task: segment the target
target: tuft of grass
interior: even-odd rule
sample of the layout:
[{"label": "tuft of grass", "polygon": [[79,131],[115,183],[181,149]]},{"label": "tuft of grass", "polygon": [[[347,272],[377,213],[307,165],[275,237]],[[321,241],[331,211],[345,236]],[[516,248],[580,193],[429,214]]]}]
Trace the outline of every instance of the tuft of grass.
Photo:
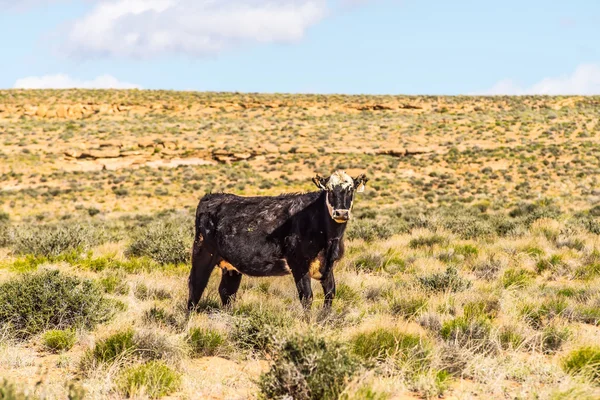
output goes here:
[{"label": "tuft of grass", "polygon": [[258,385],[262,398],[268,399],[275,398],[292,398],[296,400],[315,400],[319,399],[328,400],[337,399],[344,390],[348,382],[358,369],[360,364],[354,355],[341,343],[311,334],[304,336],[295,336],[287,340],[274,354],[274,361],[269,371],[261,375]]},{"label": "tuft of grass", "polygon": [[560,272],[560,270],[565,268],[566,266],[562,258],[559,254],[555,254],[546,259],[540,259],[536,265],[536,269],[538,273],[542,273],[546,271],[556,272]]},{"label": "tuft of grass", "polygon": [[574,274],[576,279],[585,280],[591,280],[599,276],[600,276],[600,262],[592,262],[581,266],[576,269]]},{"label": "tuft of grass", "polygon": [[115,270],[130,273],[150,272],[161,268],[161,266],[151,259],[146,257],[131,258],[123,261],[110,257],[105,256],[103,257],[93,258],[89,257],[85,258],[81,257],[74,263],[78,268],[90,270],[94,272],[99,272],[107,270]]},{"label": "tuft of grass", "polygon": [[452,292],[458,292],[471,288],[472,282],[467,279],[460,276],[456,268],[452,266],[449,266],[444,273],[434,273],[430,275],[417,277],[419,281],[424,288],[437,292],[449,291]]},{"label": "tuft of grass", "polygon": [[512,350],[519,349],[525,342],[525,338],[516,326],[507,325],[501,328],[498,333],[498,337],[500,345],[504,350]]},{"label": "tuft of grass", "polygon": [[475,319],[492,319],[496,318],[500,310],[500,303],[498,299],[494,297],[484,299],[467,302],[463,307],[463,313],[466,319],[472,320]]},{"label": "tuft of grass", "polygon": [[0,323],[8,328],[17,338],[24,339],[49,329],[85,328],[90,329],[99,323],[107,321],[112,315],[111,304],[104,296],[101,289],[91,281],[67,275],[54,270],[30,274],[26,274],[6,282],[0,285]]},{"label": "tuft of grass", "polygon": [[66,351],[72,348],[76,340],[75,331],[68,329],[66,330],[51,330],[44,333],[42,337],[42,342],[44,347],[50,351],[57,353]]},{"label": "tuft of grass", "polygon": [[225,341],[224,338],[220,332],[212,329],[193,328],[188,333],[185,340],[190,345],[190,352],[193,357],[214,356],[222,347]]},{"label": "tuft of grass", "polygon": [[134,295],[137,299],[145,301],[146,300],[164,300],[171,299],[172,297],[171,293],[164,289],[160,288],[149,288],[146,284],[142,283],[138,283],[134,289]]},{"label": "tuft of grass", "polygon": [[180,388],[182,382],[180,374],[172,369],[161,361],[150,361],[140,365],[134,365],[123,370],[116,379],[116,386],[118,391],[123,395],[127,397],[136,397],[141,395],[145,395],[153,399],[162,397],[171,394]]},{"label": "tuft of grass", "polygon": [[98,342],[93,349],[90,354],[94,361],[105,363],[113,361],[123,354],[130,353],[137,348],[134,339],[134,333],[133,329],[128,329],[123,331],[117,332]]},{"label": "tuft of grass", "polygon": [[532,282],[533,278],[533,272],[523,269],[511,268],[506,270],[502,276],[502,284],[504,288],[509,289],[507,288],[517,289],[522,288],[528,286]]},{"label": "tuft of grass", "polygon": [[536,329],[540,329],[549,321],[555,318],[563,316],[569,308],[569,303],[564,298],[554,297],[545,300],[539,304],[527,303],[523,304],[520,309],[520,313],[531,326]]},{"label": "tuft of grass", "polygon": [[365,253],[357,258],[354,263],[354,267],[357,271],[366,272],[377,272],[383,269],[385,260],[380,254],[376,253]]},{"label": "tuft of grass", "polygon": [[129,287],[123,275],[119,274],[112,274],[101,278],[99,281],[100,285],[101,285],[106,293],[110,294],[123,295],[127,295],[129,292]]},{"label": "tuft of grass", "polygon": [[398,316],[408,319],[414,318],[426,309],[428,304],[428,299],[423,295],[418,294],[411,296],[405,297],[393,298],[389,301],[389,305],[391,313]]},{"label": "tuft of grass", "polygon": [[585,377],[595,383],[600,384],[600,347],[583,347],[569,353],[562,361],[562,366],[565,371],[566,372],[572,375],[580,375]]},{"label": "tuft of grass", "polygon": [[409,247],[413,249],[428,247],[430,248],[436,245],[443,246],[448,244],[448,238],[444,236],[435,233],[428,235],[422,235],[415,238],[411,239],[409,243]]},{"label": "tuft of grass", "polygon": [[576,306],[574,312],[574,319],[584,323],[598,326],[600,323],[600,308],[596,306]]},{"label": "tuft of grass", "polygon": [[561,349],[563,345],[571,336],[571,331],[566,327],[561,327],[553,325],[548,325],[550,326],[545,327],[542,333],[541,342],[541,348],[543,353],[548,354],[552,354],[557,352]]},{"label": "tuft of grass", "polygon": [[477,247],[473,245],[469,244],[464,244],[466,245],[458,245],[454,246],[454,250],[455,254],[463,256],[466,258],[470,258],[475,257],[479,254],[479,251]]},{"label": "tuft of grass", "polygon": [[36,256],[29,254],[22,258],[18,258],[11,263],[6,266],[10,269],[15,272],[32,272],[37,270],[39,266],[48,262],[49,262],[49,258],[42,256]]},{"label": "tuft of grass", "polygon": [[179,328],[184,323],[174,314],[169,312],[162,308],[157,306],[154,306],[149,309],[145,311],[143,316],[143,320],[148,323],[154,323],[158,325],[167,326],[175,328]]},{"label": "tuft of grass", "polygon": [[468,344],[472,344],[477,347],[484,343],[488,339],[491,329],[491,325],[489,320],[480,318],[476,319],[469,319],[463,316],[446,321],[442,326],[440,333],[443,339],[464,345]]},{"label": "tuft of grass", "polygon": [[430,360],[431,351],[427,342],[417,335],[405,333],[395,329],[378,328],[372,331],[358,334],[352,338],[351,343],[352,349],[354,353],[365,360],[384,361],[387,359],[392,359],[403,364],[404,366],[410,365],[410,372],[415,372],[421,370],[429,364]]},{"label": "tuft of grass", "polygon": [[360,299],[360,294],[354,289],[348,285],[343,283],[338,283],[336,289],[336,299],[342,302],[353,303],[357,303]]}]

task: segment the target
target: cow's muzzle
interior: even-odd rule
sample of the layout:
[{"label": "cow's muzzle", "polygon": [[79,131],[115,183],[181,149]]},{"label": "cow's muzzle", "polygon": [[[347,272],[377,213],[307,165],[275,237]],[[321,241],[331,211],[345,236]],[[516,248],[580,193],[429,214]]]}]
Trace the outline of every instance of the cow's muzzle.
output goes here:
[{"label": "cow's muzzle", "polygon": [[344,209],[333,209],[331,213],[331,217],[335,221],[339,223],[345,223],[349,221],[351,215],[350,210]]}]

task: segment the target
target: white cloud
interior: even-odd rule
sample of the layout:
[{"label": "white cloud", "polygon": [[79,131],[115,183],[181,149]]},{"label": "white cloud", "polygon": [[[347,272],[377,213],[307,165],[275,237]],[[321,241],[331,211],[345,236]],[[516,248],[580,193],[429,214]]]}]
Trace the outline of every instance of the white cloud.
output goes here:
[{"label": "white cloud", "polygon": [[60,2],[66,0],[0,0],[0,10],[17,11],[24,11],[32,7],[46,6],[51,4]]},{"label": "white cloud", "polygon": [[250,43],[279,43],[294,42],[302,39],[308,28],[323,19],[327,12],[327,0],[100,0],[88,14],[73,23],[69,28],[65,47],[72,54],[84,57],[102,56],[147,57],[165,54],[185,54],[199,56],[214,54],[226,49]]},{"label": "white cloud", "polygon": [[479,94],[490,95],[596,95],[600,94],[600,64],[583,64],[578,66],[572,74],[563,76],[543,79],[539,82],[529,87],[523,87],[510,79],[505,79],[498,82],[489,90]]},{"label": "white cloud", "polygon": [[37,77],[35,76],[19,79],[14,83],[14,88],[21,89],[61,89],[74,88],[97,89],[127,89],[142,88],[138,85],[121,81],[110,75],[102,75],[90,80],[82,80],[70,77],[64,74],[57,74],[55,75],[48,75]]}]

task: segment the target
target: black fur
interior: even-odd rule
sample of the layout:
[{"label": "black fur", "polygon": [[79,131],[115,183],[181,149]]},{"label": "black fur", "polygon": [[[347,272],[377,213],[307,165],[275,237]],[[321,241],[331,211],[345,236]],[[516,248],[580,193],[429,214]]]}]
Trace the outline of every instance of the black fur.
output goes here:
[{"label": "black fur", "polygon": [[[330,306],[335,295],[335,281],[333,275],[333,264],[344,255],[343,237],[347,224],[333,221],[326,203],[329,195],[329,204],[350,209],[356,186],[350,189],[338,189],[300,194],[289,194],[271,197],[241,197],[230,194],[210,194],[203,197],[197,207],[195,224],[196,230],[192,256],[192,267],[189,279],[189,293],[188,308],[193,309],[200,299],[215,266],[223,262],[231,264],[236,270],[224,270],[219,290],[223,304],[229,303],[238,290],[242,274],[253,276],[278,276],[292,274],[295,280],[301,302],[308,309],[312,302],[312,291],[310,283],[310,265],[316,259],[320,260],[318,271],[313,277],[320,279],[325,293],[325,306]],[[364,183],[367,179],[362,176],[358,178]]]}]

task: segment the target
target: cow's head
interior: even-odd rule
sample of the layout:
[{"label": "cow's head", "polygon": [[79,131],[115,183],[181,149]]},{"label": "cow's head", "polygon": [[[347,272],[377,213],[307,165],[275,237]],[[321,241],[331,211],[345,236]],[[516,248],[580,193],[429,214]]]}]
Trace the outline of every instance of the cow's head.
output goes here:
[{"label": "cow's head", "polygon": [[346,223],[350,218],[355,192],[363,192],[368,179],[364,174],[353,179],[343,171],[336,171],[328,178],[323,178],[318,175],[312,180],[318,188],[326,192],[326,202],[329,213],[332,219],[338,223]]}]

